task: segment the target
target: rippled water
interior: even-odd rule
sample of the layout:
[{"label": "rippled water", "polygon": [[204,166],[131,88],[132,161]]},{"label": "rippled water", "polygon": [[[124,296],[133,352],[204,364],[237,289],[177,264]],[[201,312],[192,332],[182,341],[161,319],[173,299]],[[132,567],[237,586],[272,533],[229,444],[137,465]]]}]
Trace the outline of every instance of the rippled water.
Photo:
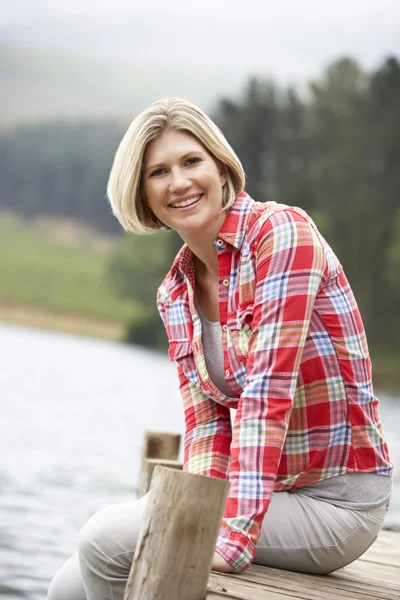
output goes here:
[{"label": "rippled water", "polygon": [[[0,395],[1,409],[0,432],[0,594],[3,600],[43,600],[50,580],[55,571],[75,549],[78,530],[90,515],[102,506],[131,498],[137,485],[143,430],[151,429],[183,433],[183,421],[175,368],[167,359],[151,352],[106,342],[9,326],[0,325]],[[393,459],[400,462],[400,399],[381,394],[381,412]],[[400,530],[400,483],[395,492],[386,525]]]}]

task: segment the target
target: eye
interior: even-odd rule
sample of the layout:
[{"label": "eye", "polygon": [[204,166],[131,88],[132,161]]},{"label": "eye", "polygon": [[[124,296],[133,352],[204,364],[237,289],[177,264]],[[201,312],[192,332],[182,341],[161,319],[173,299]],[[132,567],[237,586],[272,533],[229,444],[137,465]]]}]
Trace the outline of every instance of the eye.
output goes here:
[{"label": "eye", "polygon": [[150,177],[156,176],[155,177],[162,175],[163,173],[164,175],[165,170],[164,168],[159,168],[150,173]]},{"label": "eye", "polygon": [[201,161],[201,158],[197,157],[189,157],[185,162],[186,165],[190,166],[195,164]]}]

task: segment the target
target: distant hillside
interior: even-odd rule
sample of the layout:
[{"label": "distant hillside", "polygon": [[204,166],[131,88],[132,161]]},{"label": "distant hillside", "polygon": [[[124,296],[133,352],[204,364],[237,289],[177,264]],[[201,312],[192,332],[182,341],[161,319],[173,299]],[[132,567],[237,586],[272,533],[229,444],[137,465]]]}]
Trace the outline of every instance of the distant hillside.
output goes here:
[{"label": "distant hillside", "polygon": [[207,109],[224,93],[231,95],[238,91],[238,81],[226,74],[191,70],[189,78],[187,68],[159,67],[151,67],[133,63],[110,63],[50,52],[4,45],[0,45],[0,73],[1,101],[0,122],[1,126],[18,122],[82,116],[98,117],[117,115],[133,115],[151,102],[162,97],[176,95],[184,97]]},{"label": "distant hillside", "polygon": [[116,339],[122,339],[126,325],[141,315],[140,306],[133,301],[121,299],[113,287],[108,274],[110,253],[115,246],[115,241],[71,220],[63,219],[37,219],[28,221],[0,211],[0,270],[2,274],[2,285],[0,289],[0,322],[11,322]]}]

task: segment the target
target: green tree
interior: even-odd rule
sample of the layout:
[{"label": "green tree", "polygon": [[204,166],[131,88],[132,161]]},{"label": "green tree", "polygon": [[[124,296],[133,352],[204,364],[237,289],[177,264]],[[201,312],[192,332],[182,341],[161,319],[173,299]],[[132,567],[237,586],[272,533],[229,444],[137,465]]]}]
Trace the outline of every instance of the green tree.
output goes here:
[{"label": "green tree", "polygon": [[2,183],[2,189],[0,195],[0,209],[10,210],[28,217],[43,215],[64,216],[78,219],[104,232],[116,234],[122,231],[117,222],[113,217],[105,197],[106,185],[114,154],[125,128],[117,121],[86,122],[88,121],[64,122],[55,121],[33,125],[22,125],[10,130],[2,132],[0,136],[0,176]]},{"label": "green tree", "polygon": [[154,234],[141,236],[130,234],[125,236],[110,258],[108,269],[108,275],[111,283],[123,298],[133,299],[142,306],[141,317],[129,324],[126,340],[132,343],[139,344],[158,349],[166,349],[167,340],[163,324],[158,314],[156,306],[156,298],[157,290],[167,273],[172,263],[174,247],[172,232],[161,231]]},{"label": "green tree", "polygon": [[393,133],[400,124],[396,100],[399,96],[399,64],[395,61],[389,61],[370,79],[354,61],[346,59],[337,62],[330,67],[321,81],[312,85],[312,98],[308,108],[307,134],[312,151],[310,171],[315,192],[323,210],[328,216],[332,244],[344,265],[367,325],[370,338],[374,343],[389,340],[392,334],[391,322],[393,317],[392,295],[389,282],[385,277],[388,252],[393,236],[394,214],[398,201],[399,178],[394,165],[398,150],[398,138]]},{"label": "green tree", "polygon": [[274,149],[279,123],[279,108],[277,102],[277,89],[271,81],[263,81],[253,78],[249,82],[244,92],[242,101],[236,102],[224,99],[219,104],[215,118],[217,122],[241,160],[246,174],[248,191],[256,199],[263,201],[275,196],[275,179],[269,175],[274,171]]}]

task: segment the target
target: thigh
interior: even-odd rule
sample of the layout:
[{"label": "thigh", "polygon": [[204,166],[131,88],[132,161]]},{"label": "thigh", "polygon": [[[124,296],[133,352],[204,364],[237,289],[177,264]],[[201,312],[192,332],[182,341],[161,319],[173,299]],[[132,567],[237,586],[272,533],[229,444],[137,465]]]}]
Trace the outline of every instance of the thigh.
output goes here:
[{"label": "thigh", "polygon": [[133,553],[135,549],[140,532],[148,496],[146,495],[139,500],[131,500],[105,507],[94,514],[81,529],[79,537],[79,549],[80,551],[88,545],[90,550],[94,545],[104,556],[112,557],[116,555]]},{"label": "thigh", "polygon": [[[51,583],[48,593],[48,600],[86,600],[93,597],[110,597],[110,586],[109,579],[117,579],[115,586],[119,587],[118,593],[123,595],[124,582],[128,577],[133,554],[139,536],[147,499],[147,495],[138,500],[133,500],[109,506],[98,511],[83,527],[79,536],[79,552],[72,556],[56,573]],[[115,592],[115,598],[119,597]]]},{"label": "thigh", "polygon": [[357,511],[335,506],[327,502],[299,494],[288,492],[274,493],[262,526],[262,532],[257,544],[255,563],[289,570],[320,574],[327,573],[342,567],[356,559],[372,544],[382,525],[386,510],[384,505],[373,511]]},{"label": "thigh", "polygon": [[138,500],[127,501],[107,507],[97,512],[85,525],[82,529],[79,536],[79,563],[86,594],[88,600],[104,598],[122,599],[128,578],[135,549],[139,538],[148,497],[147,495]]},{"label": "thigh", "polygon": [[78,553],[75,553],[56,573],[51,583],[48,591],[47,600],[87,600],[79,564]]}]

